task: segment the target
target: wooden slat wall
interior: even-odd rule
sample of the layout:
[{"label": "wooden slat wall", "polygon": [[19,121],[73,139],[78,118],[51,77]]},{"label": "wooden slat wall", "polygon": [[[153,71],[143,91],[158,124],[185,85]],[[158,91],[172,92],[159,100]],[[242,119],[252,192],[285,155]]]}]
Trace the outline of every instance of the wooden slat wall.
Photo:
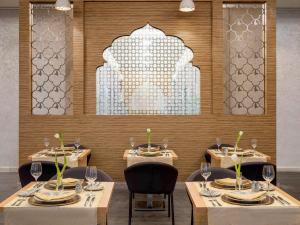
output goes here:
[{"label": "wooden slat wall", "polygon": [[[75,138],[80,136],[82,144],[87,146],[93,150],[91,163],[106,171],[116,180],[123,180],[123,170],[127,165],[122,159],[124,149],[129,147],[128,138],[134,136],[140,144],[146,142],[145,129],[150,126],[154,132],[153,136],[154,142],[160,142],[164,136],[170,139],[170,147],[175,150],[179,158],[175,165],[179,170],[179,180],[185,180],[188,175],[199,167],[206,147],[214,143],[216,136],[221,136],[226,143],[233,143],[238,130],[244,130],[245,134],[241,143],[241,147],[249,147],[250,138],[256,138],[260,141],[257,149],[272,156],[274,163],[276,155],[276,85],[275,80],[276,76],[275,21],[276,9],[274,0],[268,0],[267,37],[267,64],[266,87],[266,115],[260,116],[236,116],[224,115],[223,98],[223,56],[222,1],[216,0],[196,1],[196,11],[192,13],[182,13],[178,11],[179,2],[171,0],[163,1],[118,1],[74,0],[74,27],[73,56],[74,116],[31,116],[31,91],[29,5],[29,0],[20,0],[20,155],[20,163],[24,163],[29,155],[43,147],[43,137],[51,137],[59,130],[64,131],[66,138],[66,142],[72,142]],[[201,108],[202,114],[198,116],[95,116],[95,89],[96,67],[103,64],[102,52],[104,48],[108,47],[114,38],[123,35],[129,35],[132,30],[142,26],[148,22],[162,29],[167,35],[175,35],[183,39],[186,45],[192,48],[195,54],[193,64],[201,67]],[[32,2],[50,2],[41,0]],[[241,0],[238,2],[252,2]],[[55,144],[53,137],[51,142]]]}]

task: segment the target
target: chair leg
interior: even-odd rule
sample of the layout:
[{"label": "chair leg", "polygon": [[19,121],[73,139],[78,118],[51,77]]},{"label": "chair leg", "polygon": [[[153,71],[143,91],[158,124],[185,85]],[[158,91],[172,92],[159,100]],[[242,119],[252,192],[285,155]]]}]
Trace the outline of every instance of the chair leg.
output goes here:
[{"label": "chair leg", "polygon": [[193,225],[194,224],[193,219],[193,208],[192,206],[191,215],[191,225]]},{"label": "chair leg", "polygon": [[170,217],[170,195],[168,195],[168,217]]},{"label": "chair leg", "polygon": [[133,195],[130,191],[129,196],[129,216],[128,225],[131,225],[132,211],[132,201]]},{"label": "chair leg", "polygon": [[174,210],[174,206],[173,193],[171,195],[171,201],[172,215],[172,225],[175,225],[175,219]]}]

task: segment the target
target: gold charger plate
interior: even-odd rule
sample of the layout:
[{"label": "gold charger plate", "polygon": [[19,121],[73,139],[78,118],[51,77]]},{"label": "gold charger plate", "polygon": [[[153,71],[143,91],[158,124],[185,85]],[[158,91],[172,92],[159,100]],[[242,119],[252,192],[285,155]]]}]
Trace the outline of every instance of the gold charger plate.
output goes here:
[{"label": "gold charger plate", "polygon": [[266,197],[262,199],[253,201],[253,202],[247,200],[247,201],[235,199],[230,197],[225,194],[221,196],[222,201],[223,201],[230,204],[244,206],[250,206],[265,205],[269,205],[274,203],[274,199],[269,196],[266,195]]},{"label": "gold charger plate", "polygon": [[152,157],[161,156],[162,155],[161,152],[142,152],[141,151],[140,156],[148,157]]},{"label": "gold charger plate", "polygon": [[[231,186],[223,185],[219,184],[214,181],[213,180],[210,184],[212,187],[220,189],[233,190],[235,190],[235,186]],[[251,188],[251,183],[249,182],[245,182],[241,187],[242,190],[246,190]]]},{"label": "gold charger plate", "polygon": [[74,197],[70,199],[61,201],[62,202],[44,202],[43,200],[39,200],[35,198],[33,196],[28,199],[28,203],[35,206],[44,206],[49,207],[58,206],[62,206],[69,205],[77,203],[81,200],[81,197],[78,195],[74,195]]},{"label": "gold charger plate", "polygon": [[70,152],[65,152],[59,151],[55,151],[53,152],[46,152],[45,155],[49,156],[53,156],[54,158],[55,155],[60,156],[65,156],[63,155],[70,156],[73,154]]}]

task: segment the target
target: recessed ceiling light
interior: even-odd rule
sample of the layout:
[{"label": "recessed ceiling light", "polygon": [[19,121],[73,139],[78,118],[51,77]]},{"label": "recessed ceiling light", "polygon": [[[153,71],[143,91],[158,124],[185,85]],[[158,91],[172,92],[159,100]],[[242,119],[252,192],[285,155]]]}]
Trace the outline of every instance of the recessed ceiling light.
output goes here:
[{"label": "recessed ceiling light", "polygon": [[194,0],[182,0],[180,4],[180,6],[179,10],[183,12],[190,12],[195,10],[195,5],[193,1]]}]

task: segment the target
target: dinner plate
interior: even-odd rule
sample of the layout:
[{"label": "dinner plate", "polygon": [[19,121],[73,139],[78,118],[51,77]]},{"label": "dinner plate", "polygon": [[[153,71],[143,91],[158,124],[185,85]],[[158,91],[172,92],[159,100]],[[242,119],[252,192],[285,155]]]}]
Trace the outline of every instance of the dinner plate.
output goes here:
[{"label": "dinner plate", "polygon": [[157,151],[158,152],[153,152],[149,151],[151,152],[141,152],[140,155],[143,156],[148,157],[161,156],[162,155],[161,152]]},{"label": "dinner plate", "polygon": [[[75,189],[76,185],[79,183],[81,183],[83,187],[85,185],[85,181],[80,179],[81,180],[77,180],[79,181],[73,183],[63,184],[64,189]],[[44,186],[44,188],[50,190],[54,190],[56,187],[56,181],[51,181],[47,182]]]},{"label": "dinner plate", "polygon": [[45,153],[46,155],[51,156],[56,156],[54,155],[59,156],[65,156],[63,155],[69,156],[73,154],[70,152],[56,151],[49,151]]},{"label": "dinner plate", "polygon": [[143,152],[148,152],[148,150],[151,150],[149,152],[159,152],[160,151],[160,147],[151,147],[150,149],[142,147],[141,149],[141,147],[137,149]]},{"label": "dinner plate", "polygon": [[222,201],[226,202],[227,203],[235,205],[248,206],[266,205],[270,205],[270,204],[274,203],[274,199],[269,196],[266,195],[265,197],[258,200],[253,201],[243,200],[235,199],[230,197],[225,194],[221,196]]},{"label": "dinner plate", "polygon": [[74,204],[79,202],[81,198],[79,195],[75,195],[70,199],[59,202],[46,202],[42,200],[40,200],[34,197],[30,197],[28,200],[28,203],[35,206],[44,206],[49,207],[58,206],[62,206]]},{"label": "dinner plate", "polygon": [[[235,190],[235,186],[222,185],[222,184],[217,183],[214,181],[213,180],[210,184],[212,187],[220,189],[233,190]],[[243,184],[241,187],[242,190],[246,190],[251,188],[251,183],[247,181],[248,182],[244,183]]]}]

